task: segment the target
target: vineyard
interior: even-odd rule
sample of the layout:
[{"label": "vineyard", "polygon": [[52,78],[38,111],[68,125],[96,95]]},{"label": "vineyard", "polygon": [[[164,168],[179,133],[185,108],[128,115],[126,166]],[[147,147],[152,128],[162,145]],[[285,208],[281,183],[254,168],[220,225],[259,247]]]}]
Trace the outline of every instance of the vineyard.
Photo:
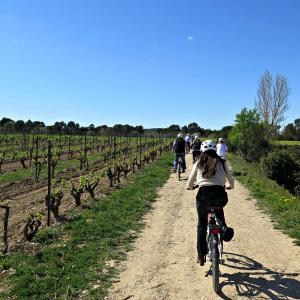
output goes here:
[{"label": "vineyard", "polygon": [[172,141],[168,138],[82,136],[58,135],[51,136],[30,134],[25,135],[12,134],[0,136],[0,187],[1,191],[0,198],[1,216],[3,220],[0,231],[2,253],[21,248],[32,247],[31,243],[25,243],[32,241],[40,228],[49,225],[53,226],[74,220],[81,210],[91,206],[91,201],[98,200],[111,190],[118,188],[121,182],[129,175],[150,164],[164,153],[171,151]]}]

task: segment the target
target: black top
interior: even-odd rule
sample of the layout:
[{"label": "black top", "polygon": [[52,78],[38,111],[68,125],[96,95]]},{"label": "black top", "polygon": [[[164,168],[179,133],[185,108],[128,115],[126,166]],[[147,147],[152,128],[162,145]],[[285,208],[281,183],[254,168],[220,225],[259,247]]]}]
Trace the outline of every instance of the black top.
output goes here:
[{"label": "black top", "polygon": [[177,138],[174,145],[174,152],[177,153],[185,153],[185,142],[183,138]]},{"label": "black top", "polygon": [[201,147],[201,142],[200,141],[198,142],[199,141],[194,141],[194,142],[191,147],[192,149],[192,151],[200,151]]}]

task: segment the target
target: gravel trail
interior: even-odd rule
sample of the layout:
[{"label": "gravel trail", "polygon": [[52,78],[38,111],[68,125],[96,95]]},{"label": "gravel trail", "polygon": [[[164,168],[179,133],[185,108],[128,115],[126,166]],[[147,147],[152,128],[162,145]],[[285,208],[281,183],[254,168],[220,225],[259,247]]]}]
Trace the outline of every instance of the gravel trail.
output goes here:
[{"label": "gravel trail", "polygon": [[203,268],[196,264],[196,231],[197,217],[195,205],[196,191],[186,191],[185,185],[192,166],[191,155],[186,155],[188,168],[180,183],[173,173],[167,182],[159,191],[159,196],[152,210],[145,218],[145,228],[136,240],[132,251],[128,253],[128,259],[119,266],[121,271],[119,278],[110,291],[109,296],[105,299],[129,299],[133,300],[140,299],[258,299],[300,299],[300,247],[294,246],[291,239],[273,227],[269,217],[260,211],[246,189],[236,181],[234,190],[228,192],[229,202],[225,209],[226,222],[235,229],[235,237],[230,243],[226,243],[224,251],[225,264],[220,266],[222,277],[220,278],[221,290],[218,295],[213,291],[211,276],[204,277],[210,266],[207,262]]}]

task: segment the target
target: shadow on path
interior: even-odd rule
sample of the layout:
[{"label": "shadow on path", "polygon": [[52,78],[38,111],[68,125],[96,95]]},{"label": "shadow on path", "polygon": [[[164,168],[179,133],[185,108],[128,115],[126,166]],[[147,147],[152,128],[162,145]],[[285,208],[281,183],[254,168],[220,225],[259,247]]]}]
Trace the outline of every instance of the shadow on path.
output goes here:
[{"label": "shadow on path", "polygon": [[[274,271],[265,267],[258,262],[248,257],[242,255],[226,252],[228,253],[224,253],[225,257],[225,266],[239,270],[237,273],[232,274],[222,273],[220,286],[219,296],[223,299],[232,299],[223,292],[224,287],[229,286],[235,286],[238,296],[253,299],[257,298],[262,299],[262,298],[275,299],[300,299],[300,281],[294,278],[300,275],[300,273],[287,273]],[[223,283],[222,279],[225,279]]]}]

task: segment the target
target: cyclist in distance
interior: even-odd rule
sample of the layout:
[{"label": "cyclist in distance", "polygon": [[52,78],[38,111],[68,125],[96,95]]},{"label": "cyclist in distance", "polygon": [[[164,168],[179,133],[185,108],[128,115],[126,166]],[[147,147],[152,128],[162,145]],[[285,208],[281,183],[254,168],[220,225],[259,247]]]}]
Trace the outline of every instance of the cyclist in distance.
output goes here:
[{"label": "cyclist in distance", "polygon": [[[216,145],[214,141],[209,140],[203,142],[201,145],[201,151],[199,159],[194,165],[187,183],[187,189],[193,189],[195,181],[199,187],[199,188],[196,198],[196,205],[198,216],[197,241],[198,260],[197,261],[202,267],[204,265],[207,252],[206,234],[208,222],[208,211],[205,205],[205,199],[224,199],[222,207],[226,205],[228,201],[225,187],[226,177],[230,183],[226,187],[227,189],[234,188],[234,181],[227,166],[226,162],[219,157],[216,152]],[[229,241],[233,236],[233,229],[226,226],[223,208],[220,208],[215,211],[217,218],[223,223],[223,233],[227,235]]]},{"label": "cyclist in distance", "polygon": [[191,144],[192,139],[190,135],[191,134],[187,134],[185,138],[185,140],[188,151],[189,153]]},{"label": "cyclist in distance", "polygon": [[219,143],[217,145],[217,153],[222,159],[226,160],[226,155],[228,151],[228,147],[227,146],[224,142],[223,138],[220,138],[218,139]]},{"label": "cyclist in distance", "polygon": [[182,159],[182,168],[183,168],[182,172],[184,173],[186,168],[185,155],[185,141],[184,141],[182,133],[178,133],[177,138],[174,143],[173,145],[174,157],[173,171],[176,172],[177,168],[178,158],[181,157]]},{"label": "cyclist in distance", "polygon": [[197,158],[200,154],[201,145],[201,141],[198,135],[197,134],[194,138],[194,140],[192,144],[191,145],[193,160],[193,165],[197,159]]}]

